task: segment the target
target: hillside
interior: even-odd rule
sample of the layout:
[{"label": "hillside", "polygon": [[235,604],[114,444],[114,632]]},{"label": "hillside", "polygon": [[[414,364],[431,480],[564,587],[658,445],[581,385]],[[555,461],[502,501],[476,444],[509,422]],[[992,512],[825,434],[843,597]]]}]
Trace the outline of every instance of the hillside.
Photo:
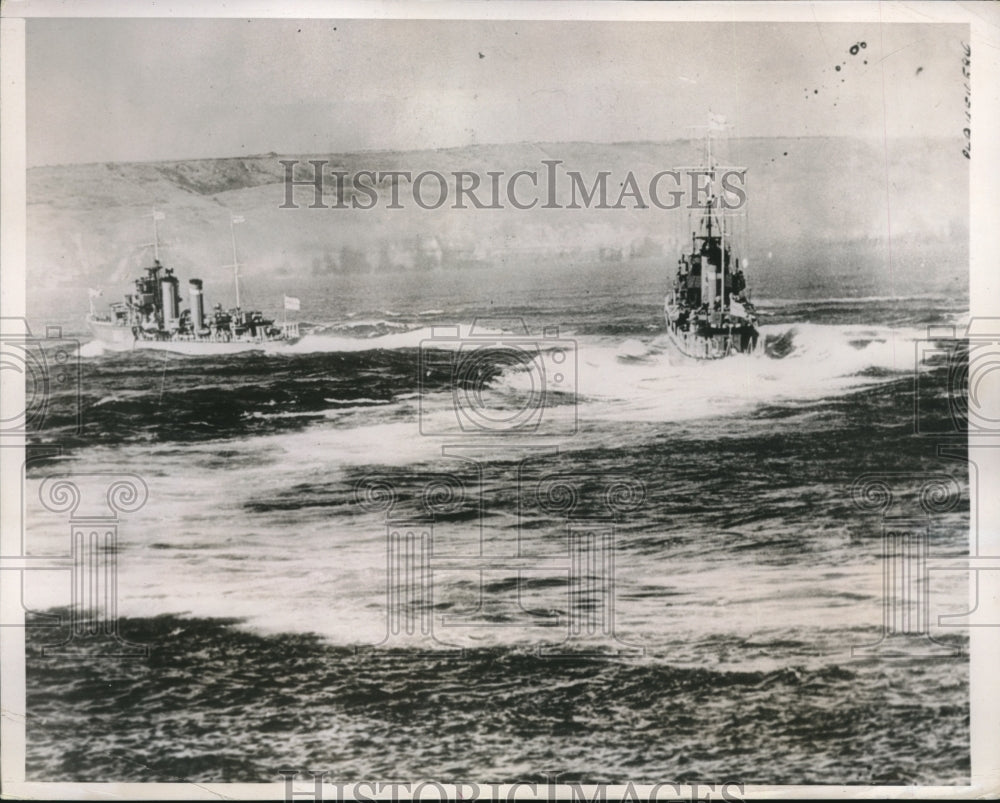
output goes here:
[{"label": "hillside", "polygon": [[[230,212],[247,220],[238,230],[240,256],[246,275],[308,275],[430,269],[446,270],[501,263],[516,267],[519,256],[576,262],[671,254],[687,228],[687,211],[624,209],[454,209],[454,171],[505,172],[505,179],[521,169],[544,172],[543,159],[561,159],[560,171],[578,170],[589,186],[600,171],[609,171],[609,203],[613,203],[629,170],[636,176],[643,193],[656,172],[697,162],[688,141],[659,143],[558,143],[479,146],[431,151],[245,157],[176,162],[92,164],[33,168],[28,171],[29,274],[33,287],[95,286],[117,294],[148,258],[152,206],[166,213],[159,227],[164,260],[182,277],[219,275],[231,261]],[[944,270],[953,278],[968,270],[968,169],[958,140],[892,140],[888,149],[875,140],[806,138],[802,139],[746,139],[733,142],[730,160],[748,168],[750,257],[788,285],[803,288],[836,280],[843,271],[887,271],[890,239],[894,266],[919,292],[936,289]],[[296,209],[281,209],[285,196],[283,159],[327,159],[327,171],[434,170],[449,176],[449,203],[436,210],[421,209],[412,199],[412,187],[401,181],[402,209],[388,209],[388,186],[380,189],[380,203],[373,209],[309,209],[311,188],[295,189]],[[561,205],[569,202],[565,176],[556,195]],[[424,194],[432,200],[438,193],[436,182],[428,181]],[[533,198],[526,182],[519,193]],[[489,201],[488,187],[477,194]]]}]

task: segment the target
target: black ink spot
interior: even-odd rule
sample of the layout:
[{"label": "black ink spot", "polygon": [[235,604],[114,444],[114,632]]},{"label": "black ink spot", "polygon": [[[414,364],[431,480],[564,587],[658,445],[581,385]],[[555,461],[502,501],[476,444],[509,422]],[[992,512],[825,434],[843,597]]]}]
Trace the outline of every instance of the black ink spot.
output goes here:
[{"label": "black ink spot", "polygon": [[814,89],[813,92],[813,94],[818,94],[818,89]]},{"label": "black ink spot", "polygon": [[860,46],[863,50],[864,49],[868,46],[867,45],[865,41],[861,41],[863,42],[860,42]]},{"label": "black ink spot", "polygon": [[859,44],[854,44],[856,45],[852,45],[849,51],[852,56],[857,55],[859,51]]},{"label": "black ink spot", "polygon": [[836,71],[841,71],[841,66],[839,65],[838,64],[835,68]]},{"label": "black ink spot", "polygon": [[919,67],[918,67],[915,74],[918,75],[923,71],[923,67],[921,66]]},{"label": "black ink spot", "polygon": [[478,52],[478,55],[480,59],[484,59],[485,57],[483,53],[482,52]]},{"label": "black ink spot", "polygon": [[865,61],[864,59],[863,64],[867,65],[868,63],[866,59]]},{"label": "black ink spot", "polygon": [[787,150],[786,152],[783,152],[783,156],[787,156],[788,154]]}]

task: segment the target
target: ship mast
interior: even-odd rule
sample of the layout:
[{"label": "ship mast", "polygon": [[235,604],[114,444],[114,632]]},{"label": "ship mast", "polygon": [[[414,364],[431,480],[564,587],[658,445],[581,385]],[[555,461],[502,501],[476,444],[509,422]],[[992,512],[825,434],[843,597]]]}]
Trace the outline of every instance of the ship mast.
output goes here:
[{"label": "ship mast", "polygon": [[[712,243],[713,204],[716,199],[716,167],[713,159],[712,146],[713,142],[711,126],[706,132],[706,147],[709,184],[709,196],[707,206],[707,242],[710,250],[709,254],[713,254]],[[711,280],[713,284],[712,297],[715,293],[714,284],[718,280],[721,286],[720,309],[725,310],[725,222],[724,215],[720,213],[720,242],[719,246],[720,262],[718,269],[720,278],[717,279],[714,269],[711,275]]]},{"label": "ship mast", "polygon": [[[713,206],[716,199],[716,173],[717,167],[713,158],[713,130],[724,130],[726,126],[717,120],[712,120],[706,129],[706,150],[709,181],[709,200],[706,208],[707,226],[707,242],[711,243],[712,239],[713,219]],[[726,310],[726,275],[732,267],[727,259],[726,244],[726,213],[724,207],[719,212],[719,243],[720,263],[718,267],[720,276],[720,306],[721,310]]]},{"label": "ship mast", "polygon": [[158,228],[157,224],[158,218],[158,214],[154,207],[152,215],[154,234],[153,246],[154,250],[154,260],[158,262]]},{"label": "ship mast", "polygon": [[235,233],[235,224],[244,222],[244,216],[231,216],[231,228],[233,255],[233,264],[236,306],[237,310],[241,308],[239,281],[239,265],[238,261],[236,240]]},{"label": "ship mast", "polygon": [[158,229],[157,222],[161,220],[165,219],[165,214],[155,209],[154,207],[151,214],[153,224],[154,238],[152,244],[154,251],[154,260],[158,262],[159,258],[158,253]]}]

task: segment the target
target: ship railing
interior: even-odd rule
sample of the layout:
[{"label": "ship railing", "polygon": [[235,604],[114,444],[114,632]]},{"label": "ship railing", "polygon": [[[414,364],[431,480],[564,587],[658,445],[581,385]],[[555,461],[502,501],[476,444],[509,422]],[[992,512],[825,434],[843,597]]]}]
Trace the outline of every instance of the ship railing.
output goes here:
[{"label": "ship railing", "polygon": [[283,322],[282,329],[285,337],[291,338],[294,337],[298,337],[300,333],[299,328],[299,322]]}]

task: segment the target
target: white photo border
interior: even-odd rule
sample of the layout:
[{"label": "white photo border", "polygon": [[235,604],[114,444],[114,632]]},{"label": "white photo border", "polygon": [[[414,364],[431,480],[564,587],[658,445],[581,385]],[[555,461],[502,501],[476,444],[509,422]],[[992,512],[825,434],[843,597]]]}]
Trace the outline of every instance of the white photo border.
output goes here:
[{"label": "white photo border", "polygon": [[[1000,172],[1000,8],[989,2],[671,2],[559,2],[522,0],[393,2],[295,0],[279,7],[265,0],[177,0],[165,4],[146,0],[96,0],[84,4],[51,0],[6,0],[0,21],[0,282],[0,310],[5,318],[25,318],[26,256],[26,117],[25,50],[26,19],[55,17],[212,18],[325,18],[509,20],[796,22],[932,23],[969,25],[971,50],[972,146],[970,165],[970,316],[1000,319],[1000,205],[994,184]],[[5,626],[0,629],[0,705],[0,791],[4,798],[177,800],[223,798],[282,799],[285,793],[281,780],[270,784],[184,783],[51,783],[25,780],[25,629]],[[969,786],[745,786],[744,798],[971,798],[1000,796],[1000,698],[997,694],[1000,662],[1000,628],[970,628],[971,781]],[[25,444],[8,442],[0,452],[0,555],[17,553],[23,527],[20,492]],[[979,554],[1000,555],[1000,503],[977,497],[974,483],[970,503],[979,514]],[[981,489],[1000,488],[1000,450],[983,450],[991,459],[977,460]],[[7,381],[0,402],[7,409],[24,409],[23,389]],[[17,617],[22,607],[11,583],[0,598],[4,617]],[[625,794],[626,786],[608,786],[608,799]],[[514,792],[518,799],[533,799],[530,789],[522,786]],[[504,795],[511,787],[483,787]],[[638,795],[648,794],[651,787],[635,785]],[[556,793],[567,797],[569,788],[560,784]],[[540,783],[539,795],[550,792]],[[671,797],[661,790],[659,800]]]}]

